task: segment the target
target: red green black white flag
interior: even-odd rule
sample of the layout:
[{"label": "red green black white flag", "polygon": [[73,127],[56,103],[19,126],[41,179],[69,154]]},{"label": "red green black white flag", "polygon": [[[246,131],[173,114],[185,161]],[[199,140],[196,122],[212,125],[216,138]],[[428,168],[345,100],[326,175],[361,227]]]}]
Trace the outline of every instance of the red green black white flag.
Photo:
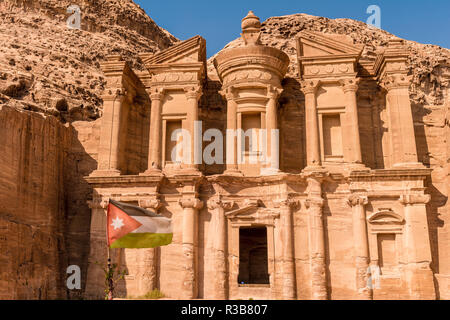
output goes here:
[{"label": "red green black white flag", "polygon": [[108,246],[111,248],[153,248],[168,245],[172,242],[173,235],[171,219],[167,218],[145,209],[124,203],[110,200],[107,212],[107,226]]}]

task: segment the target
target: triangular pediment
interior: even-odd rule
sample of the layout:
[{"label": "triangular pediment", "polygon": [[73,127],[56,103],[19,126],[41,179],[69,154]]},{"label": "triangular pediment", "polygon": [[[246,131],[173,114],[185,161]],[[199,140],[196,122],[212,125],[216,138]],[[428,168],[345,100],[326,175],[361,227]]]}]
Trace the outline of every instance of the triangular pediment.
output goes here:
[{"label": "triangular pediment", "polygon": [[360,56],[364,47],[357,45],[349,43],[345,35],[327,35],[319,33],[307,31],[302,31],[298,39],[298,48],[300,57],[314,57],[337,56],[349,55],[350,56]]},{"label": "triangular pediment", "polygon": [[196,36],[192,38],[178,43],[174,45],[169,48],[155,54],[151,55],[140,55],[143,61],[146,66],[154,65],[173,64],[177,64],[202,63],[206,63],[206,42],[201,36]]}]

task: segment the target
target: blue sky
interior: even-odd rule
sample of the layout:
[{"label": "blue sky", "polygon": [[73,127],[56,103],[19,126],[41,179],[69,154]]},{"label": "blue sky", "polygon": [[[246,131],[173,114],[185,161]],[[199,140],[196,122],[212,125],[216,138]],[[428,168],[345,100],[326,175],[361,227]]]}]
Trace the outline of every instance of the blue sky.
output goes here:
[{"label": "blue sky", "polygon": [[369,15],[365,12],[369,5],[378,5],[381,9],[381,28],[402,38],[423,43],[428,43],[450,48],[450,0],[444,0],[339,0],[308,0],[279,0],[273,1],[259,0],[223,0],[219,1],[211,0],[194,0],[190,1],[182,0],[135,0],[157,24],[164,28],[180,39],[184,40],[199,34],[207,40],[207,55],[211,56],[220,50],[229,42],[240,36],[240,20],[252,9],[263,21],[269,17],[300,13],[304,13],[331,18],[349,18],[366,22]]}]

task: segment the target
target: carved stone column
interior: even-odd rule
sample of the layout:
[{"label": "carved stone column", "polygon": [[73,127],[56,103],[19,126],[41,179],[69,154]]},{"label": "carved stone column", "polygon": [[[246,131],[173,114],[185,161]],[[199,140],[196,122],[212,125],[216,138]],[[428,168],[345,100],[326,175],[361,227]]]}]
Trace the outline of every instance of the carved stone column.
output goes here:
[{"label": "carved stone column", "polygon": [[238,161],[237,138],[237,104],[235,100],[235,94],[233,88],[230,87],[220,93],[227,99],[227,120],[226,143],[226,169],[225,174],[240,175],[240,172],[238,168]]},{"label": "carved stone column", "polygon": [[424,299],[435,299],[435,293],[433,275],[430,265],[432,260],[426,209],[426,205],[430,200],[430,196],[423,194],[405,194],[401,196],[400,200],[404,207],[405,224],[404,229],[404,247],[406,251],[406,262],[405,270],[410,290],[410,295],[411,299],[423,300]]},{"label": "carved stone column", "polygon": [[354,251],[356,274],[356,284],[358,296],[360,299],[369,300],[373,299],[373,290],[367,286],[368,276],[368,270],[370,263],[369,249],[367,228],[365,207],[368,203],[368,197],[356,194],[349,197],[348,204],[352,207],[353,227],[353,233]]},{"label": "carved stone column", "polygon": [[408,76],[404,74],[394,74],[385,77],[383,85],[387,92],[386,98],[388,116],[390,144],[392,155],[392,167],[424,167],[418,160],[413,119],[409,94],[409,86],[410,82]]},{"label": "carved stone column", "polygon": [[305,108],[306,130],[307,161],[307,167],[316,167],[321,165],[320,146],[319,132],[318,121],[317,109],[316,92],[319,82],[315,81],[308,80],[302,82],[302,90],[305,96]]},{"label": "carved stone column", "polygon": [[219,199],[214,199],[208,202],[208,209],[213,210],[212,214],[211,229],[210,235],[213,236],[214,266],[215,273],[214,286],[214,295],[213,299],[220,300],[225,300],[229,298],[228,285],[228,267],[227,269],[228,262],[227,233],[227,220],[225,216],[225,212],[231,209],[234,204],[232,201],[223,201]]},{"label": "carved stone column", "polygon": [[202,142],[201,137],[196,137],[195,128],[195,122],[198,121],[198,113],[199,115],[198,104],[199,100],[202,95],[202,88],[199,86],[191,86],[184,89],[188,103],[188,108],[187,119],[188,123],[191,142],[190,145],[191,148],[190,153],[190,158],[183,160],[188,162],[187,167],[198,171],[198,165],[196,164],[196,160],[200,161],[200,159],[195,159],[196,152],[197,150],[197,154],[201,155],[202,149]]},{"label": "carved stone column", "polygon": [[184,268],[184,278],[182,288],[184,299],[196,299],[198,294],[197,255],[198,236],[197,231],[197,211],[203,207],[203,202],[196,198],[186,198],[179,201],[180,206],[183,208],[183,225],[182,244],[184,259],[183,270]]},{"label": "carved stone column", "polygon": [[[141,257],[143,261],[142,268],[139,272],[142,278],[140,286],[139,286],[144,294],[152,291],[157,288],[157,267],[159,252],[159,248],[149,248],[147,249],[140,249]],[[156,212],[157,214],[162,205],[159,199],[153,199],[149,200],[139,200],[139,206],[145,209],[150,209]]]},{"label": "carved stone column", "polygon": [[314,175],[314,174],[307,178],[308,184],[308,198],[305,203],[308,210],[310,239],[310,253],[312,277],[312,299],[317,300],[324,300],[328,299],[326,268],[325,235],[323,216],[323,212],[324,200],[321,195],[322,191],[321,190],[322,179],[321,175]]},{"label": "carved stone column", "polygon": [[279,171],[279,141],[272,141],[272,133],[278,129],[278,114],[277,105],[278,98],[281,92],[281,89],[270,86],[267,88],[268,93],[269,101],[267,105],[266,120],[266,146],[268,158],[271,162],[266,165],[271,171],[271,173],[275,173]]},{"label": "carved stone column", "polygon": [[346,97],[346,117],[347,123],[342,126],[349,129],[344,134],[344,138],[350,143],[344,143],[344,147],[348,149],[346,153],[349,158],[344,160],[348,162],[353,163],[362,164],[362,158],[360,141],[359,124],[357,102],[356,91],[357,93],[359,79],[353,78],[355,79],[347,79],[341,80],[341,85],[342,83],[344,93]]},{"label": "carved stone column", "polygon": [[149,92],[150,97],[151,101],[151,114],[149,151],[148,158],[148,168],[145,174],[149,174],[160,173],[162,166],[161,161],[162,157],[161,155],[162,145],[162,102],[164,95],[164,90],[157,88],[152,88]]},{"label": "carved stone column", "polygon": [[280,214],[282,230],[281,229],[283,256],[282,260],[283,282],[283,300],[296,300],[296,280],[295,271],[294,248],[293,215],[293,209],[299,205],[299,202],[291,199],[276,202],[276,207],[280,207]]},{"label": "carved stone column", "polygon": [[122,127],[125,125],[123,116],[124,106],[127,100],[127,92],[123,89],[118,91],[113,95],[105,95],[102,97],[104,102],[103,109],[102,123],[100,137],[98,169],[94,174],[95,175],[117,176],[121,174],[120,169],[120,135]]}]

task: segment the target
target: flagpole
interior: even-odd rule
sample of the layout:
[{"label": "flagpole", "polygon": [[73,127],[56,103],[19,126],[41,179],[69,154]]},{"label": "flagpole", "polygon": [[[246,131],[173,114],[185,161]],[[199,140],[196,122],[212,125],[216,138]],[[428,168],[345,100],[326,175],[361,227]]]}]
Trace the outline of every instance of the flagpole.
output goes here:
[{"label": "flagpole", "polygon": [[108,201],[108,206],[106,220],[106,235],[107,255],[107,271],[108,291],[108,300],[113,300],[113,285],[111,271],[111,256],[109,243],[109,239],[108,228],[109,228],[108,223],[108,216],[110,204],[110,198]]}]

